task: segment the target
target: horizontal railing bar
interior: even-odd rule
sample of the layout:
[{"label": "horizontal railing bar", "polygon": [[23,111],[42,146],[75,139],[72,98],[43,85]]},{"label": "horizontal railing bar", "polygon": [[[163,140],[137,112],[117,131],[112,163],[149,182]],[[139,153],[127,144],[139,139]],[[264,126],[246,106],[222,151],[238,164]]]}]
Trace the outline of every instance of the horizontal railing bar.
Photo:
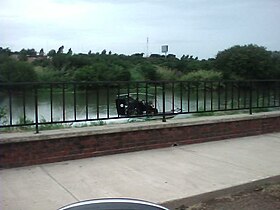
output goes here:
[{"label": "horizontal railing bar", "polygon": [[267,80],[179,80],[181,81],[175,80],[167,80],[147,81],[104,81],[84,82],[77,82],[73,81],[65,82],[20,82],[4,83],[0,83],[1,86],[20,85],[51,85],[49,84],[57,85],[61,85],[65,84],[74,85],[74,84],[79,85],[101,84],[126,84],[131,83],[129,84],[139,83],[150,84],[169,83],[181,83],[181,82],[185,83],[210,82],[208,83],[215,82],[222,82],[220,83],[227,82],[243,83],[254,82],[280,82],[280,80],[278,79],[269,79]]},{"label": "horizontal railing bar", "polygon": [[[231,80],[220,80],[190,81],[162,80],[160,81],[109,81],[77,82],[73,81],[65,82],[33,82],[11,83],[0,83],[0,91],[9,96],[7,112],[8,124],[0,124],[0,128],[31,126],[37,126],[56,124],[62,124],[88,122],[101,121],[113,119],[136,118],[142,118],[156,116],[174,116],[182,114],[188,114],[218,112],[225,112],[247,110],[253,111],[264,108],[275,108],[280,107],[280,90],[276,89],[280,86],[280,80],[245,80],[241,81]],[[113,103],[112,96],[108,94],[115,94],[118,99],[125,96],[134,97],[131,91],[137,92],[137,97],[144,95],[146,103],[148,102],[148,97],[156,95],[152,101],[156,108],[163,111],[152,115],[146,112],[140,114],[133,112],[126,115],[121,115],[112,111],[111,105],[108,103]],[[35,97],[34,113],[37,118],[29,120],[25,109],[23,122],[15,123],[15,115],[13,112],[15,104],[14,97],[18,95],[22,92],[24,103],[26,105],[27,93],[22,91],[26,90],[30,91],[34,90],[38,91],[38,98]],[[40,122],[40,94],[42,90],[50,91],[51,105],[50,113],[55,112],[54,100],[62,100],[63,110],[63,115],[62,120],[53,120],[55,114],[51,114],[51,120]],[[76,107],[78,100],[75,95],[81,92],[86,94],[86,113],[79,113],[87,116],[78,119]],[[67,101],[64,94],[69,94],[69,90],[74,90],[74,108],[74,119],[67,117],[66,113],[67,109]],[[103,106],[101,98],[105,96],[101,91],[103,87],[107,92],[105,92],[106,100],[104,113],[101,113],[100,106]],[[95,106],[97,114],[88,110]],[[180,112],[174,112],[176,107],[180,107]],[[260,87],[264,87],[266,91],[261,91]],[[96,94],[95,97],[91,98],[91,93]],[[96,117],[90,119],[89,114]],[[54,93],[59,95],[53,97]],[[106,117],[99,116],[105,114]],[[0,123],[4,122],[1,118]],[[63,91],[60,94],[61,87]],[[171,104],[166,102],[170,100]],[[211,99],[208,98],[210,93]]]}]

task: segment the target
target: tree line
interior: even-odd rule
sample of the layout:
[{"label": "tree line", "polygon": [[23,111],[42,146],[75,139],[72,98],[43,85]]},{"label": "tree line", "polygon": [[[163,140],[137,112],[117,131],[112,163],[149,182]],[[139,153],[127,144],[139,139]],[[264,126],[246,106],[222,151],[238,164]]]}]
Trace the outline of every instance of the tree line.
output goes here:
[{"label": "tree line", "polygon": [[71,48],[64,52],[64,46],[59,47],[57,50],[52,49],[46,54],[42,48],[38,53],[33,49],[23,49],[18,52],[13,52],[8,48],[4,48],[0,47],[0,82],[21,82],[42,81],[47,82],[80,81],[122,81],[187,80],[239,80],[262,79],[280,79],[280,51],[268,51],[265,47],[251,44],[242,46],[237,45],[224,50],[217,53],[216,58],[200,59],[191,55],[183,55],[180,59],[171,54],[164,56],[157,54],[152,54],[148,57],[144,57],[144,53],[136,53],[131,55],[115,54],[105,51],[94,53],[90,51],[86,54],[74,54]]}]

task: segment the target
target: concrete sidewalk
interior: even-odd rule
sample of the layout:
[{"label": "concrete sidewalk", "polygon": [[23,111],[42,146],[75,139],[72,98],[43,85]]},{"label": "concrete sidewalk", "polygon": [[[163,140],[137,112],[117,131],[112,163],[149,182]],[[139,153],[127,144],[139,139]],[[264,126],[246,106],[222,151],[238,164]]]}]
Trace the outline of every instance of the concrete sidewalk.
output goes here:
[{"label": "concrete sidewalk", "polygon": [[264,135],[248,137],[168,148],[107,156],[70,161],[19,168],[0,170],[0,210],[47,210],[56,209],[64,205],[82,200],[109,197],[125,197],[141,199],[157,203],[161,203],[230,187],[273,176],[280,175],[280,133],[273,133]]}]

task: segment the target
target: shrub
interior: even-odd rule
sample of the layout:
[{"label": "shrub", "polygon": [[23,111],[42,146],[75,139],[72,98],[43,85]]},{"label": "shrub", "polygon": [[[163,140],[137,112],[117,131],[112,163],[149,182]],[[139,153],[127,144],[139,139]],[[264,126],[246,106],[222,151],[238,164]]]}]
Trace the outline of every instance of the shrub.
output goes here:
[{"label": "shrub", "polygon": [[35,81],[37,80],[37,76],[32,65],[28,63],[24,62],[11,60],[10,59],[2,63],[0,63],[0,81],[3,82],[30,82]]},{"label": "shrub", "polygon": [[177,76],[180,75],[180,72],[178,72],[174,70],[168,68],[157,66],[157,73],[160,79],[163,80],[175,80],[179,77]]},{"label": "shrub", "polygon": [[49,67],[44,67],[36,66],[35,69],[35,71],[37,75],[38,81],[45,82],[50,82],[57,81],[55,82],[63,81],[67,81],[66,77],[65,79],[65,74],[62,72],[61,72]]},{"label": "shrub", "polygon": [[114,65],[109,65],[102,63],[99,63],[87,66],[86,66],[76,69],[74,75],[73,79],[76,81],[128,81],[132,78],[131,77],[130,71],[119,65],[113,64]]},{"label": "shrub", "polygon": [[8,121],[7,114],[7,109],[4,107],[0,107],[0,124],[5,125],[6,125]]},{"label": "shrub", "polygon": [[72,78],[76,81],[97,81],[98,79],[97,72],[96,72],[94,67],[90,66],[85,66],[83,67],[82,67],[76,70],[74,74],[74,78]]},{"label": "shrub", "polygon": [[180,80],[187,81],[218,81],[222,79],[222,74],[223,73],[212,70],[197,70],[199,71],[194,71],[189,73],[182,76]]},{"label": "shrub", "polygon": [[158,79],[157,69],[156,68],[154,65],[148,63],[144,63],[146,64],[142,64],[140,67],[140,70],[144,76],[145,79],[147,80],[151,80],[153,81]]}]

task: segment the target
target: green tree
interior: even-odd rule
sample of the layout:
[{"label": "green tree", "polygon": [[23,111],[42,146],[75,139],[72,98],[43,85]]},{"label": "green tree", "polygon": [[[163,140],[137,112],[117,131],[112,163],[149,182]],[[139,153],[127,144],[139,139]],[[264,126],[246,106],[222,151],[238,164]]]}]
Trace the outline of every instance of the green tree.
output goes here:
[{"label": "green tree", "polygon": [[74,68],[82,68],[80,67],[91,65],[93,62],[91,57],[87,55],[83,55],[79,54],[78,55],[74,55],[69,58],[70,65],[69,63],[69,65]]},{"label": "green tree", "polygon": [[52,57],[55,55],[56,55],[56,51],[53,49],[51,49],[47,54],[47,56]]},{"label": "green tree", "polygon": [[198,60],[198,57],[193,58],[193,55],[189,56],[188,54],[187,56],[183,55],[180,60],[177,61],[174,65],[173,69],[176,69],[180,71],[185,73],[196,70],[203,69],[209,69],[204,67],[206,66],[202,64],[206,63],[205,62],[205,59],[204,62]]},{"label": "green tree", "polygon": [[142,64],[140,67],[140,70],[144,76],[146,80],[157,80],[159,77],[159,75],[158,75],[156,67],[153,65],[148,63],[144,63],[146,64]]},{"label": "green tree", "polygon": [[44,54],[44,51],[42,47],[40,51],[39,50],[39,55],[42,56],[44,56],[45,52]]},{"label": "green tree", "polygon": [[223,73],[212,70],[200,70],[196,71],[193,71],[189,73],[188,73],[181,77],[181,80],[190,81],[210,81],[210,80],[214,81],[218,81],[222,79],[222,74]]},{"label": "green tree", "polygon": [[109,79],[113,81],[130,81],[131,77],[130,71],[127,69],[121,66],[117,65],[113,65],[110,69],[111,73],[110,71],[110,77]]},{"label": "green tree", "polygon": [[106,49],[102,50],[101,54],[104,55],[106,55]]},{"label": "green tree", "polygon": [[61,70],[67,67],[70,62],[69,59],[69,55],[60,53],[58,55],[57,53],[54,57],[53,55],[52,62],[54,67],[58,69],[56,70]]},{"label": "green tree", "polygon": [[4,54],[0,53],[0,65],[6,62],[11,60],[12,59],[8,56],[10,55],[8,55],[4,53],[2,53]]},{"label": "green tree", "polygon": [[81,67],[81,68],[76,69],[74,74],[73,79],[77,81],[128,81],[131,79],[131,75],[129,71],[123,67],[118,65],[113,64],[99,63],[94,63],[94,64]]},{"label": "green tree", "polygon": [[26,54],[29,56],[36,56],[37,54],[36,50],[33,48],[32,49],[28,49],[26,50]]},{"label": "green tree", "polygon": [[63,44],[61,47],[59,47],[58,51],[57,49],[57,54],[62,54],[64,49],[64,48]]},{"label": "green tree", "polygon": [[10,59],[5,62],[1,63],[0,64],[0,81],[3,82],[29,82],[36,81],[37,77],[33,67],[31,64],[25,62],[17,61]]},{"label": "green tree", "polygon": [[273,78],[276,79],[280,79],[280,51],[275,51],[273,52],[272,53],[272,62]]},{"label": "green tree", "polygon": [[70,47],[67,53],[67,55],[73,56],[72,55],[73,53],[71,48]]},{"label": "green tree", "polygon": [[7,55],[8,55],[8,56],[12,54],[11,50],[8,48],[4,48],[0,47],[0,54],[4,55],[2,54]]},{"label": "green tree", "polygon": [[35,69],[37,75],[38,81],[43,82],[60,82],[67,81],[67,80],[64,75],[63,72],[58,71],[52,68],[46,67],[36,66]]},{"label": "green tree", "polygon": [[86,66],[76,69],[75,74],[74,72],[73,80],[78,81],[97,81],[98,79],[97,72],[96,72],[94,67],[92,66]]},{"label": "green tree", "polygon": [[19,56],[18,57],[20,61],[26,61],[27,59],[27,50],[25,50],[24,48],[19,52]]},{"label": "green tree", "polygon": [[272,78],[273,74],[272,69],[272,61],[271,52],[266,50],[264,47],[258,47],[260,46],[250,44],[250,45],[239,46],[239,45],[235,46],[220,52],[217,54],[215,63],[217,69],[223,73],[225,79],[267,79]]}]

